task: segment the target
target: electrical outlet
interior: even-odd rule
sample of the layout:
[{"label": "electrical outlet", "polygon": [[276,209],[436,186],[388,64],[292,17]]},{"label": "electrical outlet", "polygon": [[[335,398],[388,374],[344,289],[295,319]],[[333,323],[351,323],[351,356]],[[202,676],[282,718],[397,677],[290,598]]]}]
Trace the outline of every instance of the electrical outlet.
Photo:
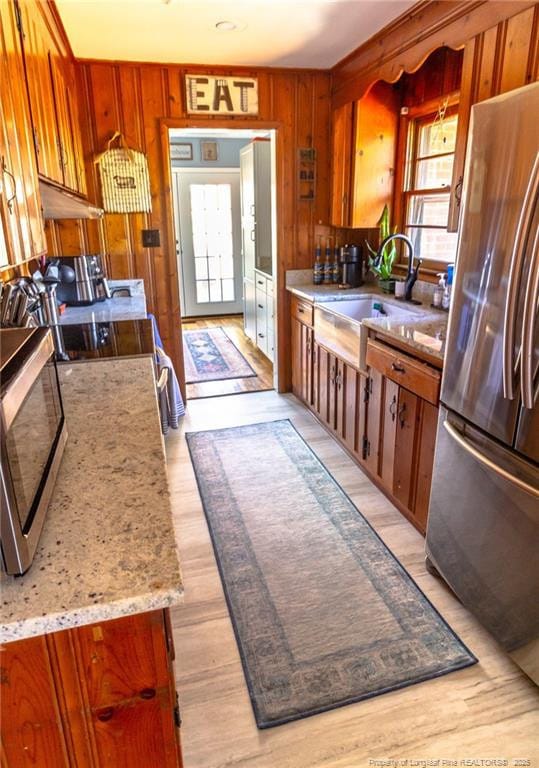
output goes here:
[{"label": "electrical outlet", "polygon": [[149,248],[160,247],[160,231],[157,229],[142,229],[142,243],[143,247]]}]

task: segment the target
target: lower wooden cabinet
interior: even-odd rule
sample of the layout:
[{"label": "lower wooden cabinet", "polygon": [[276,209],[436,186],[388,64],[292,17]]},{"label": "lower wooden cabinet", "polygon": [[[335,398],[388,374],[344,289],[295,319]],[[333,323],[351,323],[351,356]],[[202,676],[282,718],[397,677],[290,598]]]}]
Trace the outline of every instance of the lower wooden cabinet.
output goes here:
[{"label": "lower wooden cabinet", "polygon": [[373,479],[390,497],[398,507],[423,534],[426,530],[438,413],[438,401],[441,372],[385,344],[369,339],[367,349],[368,372],[361,372],[317,341],[311,304],[293,297],[291,322],[292,374],[292,390],[336,436]]},{"label": "lower wooden cabinet", "polygon": [[59,768],[70,766],[94,768],[177,768],[182,765],[179,735],[179,721],[172,663],[174,654],[167,612],[154,611],[6,644],[0,647],[1,671],[1,705],[2,763],[13,768],[32,766]]}]

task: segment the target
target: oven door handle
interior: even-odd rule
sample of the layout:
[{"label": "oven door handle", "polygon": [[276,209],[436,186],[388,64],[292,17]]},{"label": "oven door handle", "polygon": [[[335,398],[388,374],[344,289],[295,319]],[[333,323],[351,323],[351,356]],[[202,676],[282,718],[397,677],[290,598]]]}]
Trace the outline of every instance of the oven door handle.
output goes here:
[{"label": "oven door handle", "polygon": [[468,453],[479,463],[498,475],[505,480],[516,486],[525,492],[539,499],[539,490],[512,474],[498,465],[482,453],[476,448],[449,422],[445,419],[443,426],[452,439],[464,450]]}]

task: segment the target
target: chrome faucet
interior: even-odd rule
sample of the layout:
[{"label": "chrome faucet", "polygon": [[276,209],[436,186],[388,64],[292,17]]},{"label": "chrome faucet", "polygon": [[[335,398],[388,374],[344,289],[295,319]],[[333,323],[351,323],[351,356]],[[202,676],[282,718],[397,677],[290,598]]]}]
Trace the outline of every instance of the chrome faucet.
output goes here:
[{"label": "chrome faucet", "polygon": [[421,258],[417,260],[417,264],[414,269],[414,251],[412,242],[405,234],[395,233],[385,238],[382,242],[374,259],[374,264],[377,265],[380,263],[385,246],[394,240],[401,240],[407,245],[408,251],[408,267],[407,276],[405,282],[405,301],[412,301],[412,289],[418,277],[418,271],[422,262]]}]

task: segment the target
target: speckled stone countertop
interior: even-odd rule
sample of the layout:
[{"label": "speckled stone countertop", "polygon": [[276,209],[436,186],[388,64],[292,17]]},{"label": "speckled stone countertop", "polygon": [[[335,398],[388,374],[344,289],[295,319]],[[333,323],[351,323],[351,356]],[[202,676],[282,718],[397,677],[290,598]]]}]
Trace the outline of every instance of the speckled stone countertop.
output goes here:
[{"label": "speckled stone countertop", "polygon": [[59,367],[69,437],[33,565],[23,577],[1,575],[0,643],[165,607],[180,602],[183,592],[170,504],[164,452],[155,389],[152,358],[138,357],[66,364]]},{"label": "speckled stone countertop", "polygon": [[[444,358],[448,316],[447,312],[430,307],[431,296],[434,286],[418,282],[414,288],[414,295],[423,304],[409,306],[412,313],[408,316],[380,317],[364,319],[360,323],[368,328],[406,345],[410,350],[427,355],[442,362]],[[395,304],[402,303],[393,296],[383,293],[375,283],[367,283],[357,289],[343,289],[331,285],[314,285],[306,281],[306,276],[311,273],[302,270],[287,273],[287,289],[292,293],[316,304],[373,297]],[[403,309],[407,309],[407,304],[402,301]],[[298,282],[302,277],[305,282]]]},{"label": "speckled stone countertop", "polygon": [[143,280],[139,279],[132,280],[116,280],[109,281],[109,286],[112,291],[125,288],[130,288],[131,296],[116,295],[109,299],[86,306],[68,306],[59,319],[60,325],[70,325],[84,323],[94,323],[127,320],[134,320],[146,318],[147,312]]}]

